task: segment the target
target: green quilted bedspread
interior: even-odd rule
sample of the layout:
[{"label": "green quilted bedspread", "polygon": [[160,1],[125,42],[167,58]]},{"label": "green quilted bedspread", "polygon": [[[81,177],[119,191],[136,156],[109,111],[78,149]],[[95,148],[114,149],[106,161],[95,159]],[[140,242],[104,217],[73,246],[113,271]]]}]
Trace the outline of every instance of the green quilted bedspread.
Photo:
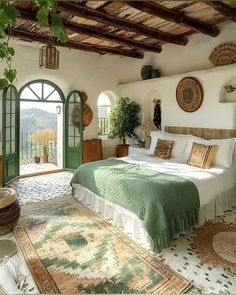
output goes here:
[{"label": "green quilted bedspread", "polygon": [[198,191],[195,185],[190,181],[179,176],[171,175],[154,171],[146,168],[141,165],[131,164],[118,159],[113,158],[105,160],[84,164],[77,169],[71,181],[71,186],[75,183],[79,184],[87,188],[95,194],[121,206],[136,214],[144,223],[145,228],[149,235],[153,250],[159,252],[163,249],[169,246],[170,241],[179,233],[190,231],[193,226],[197,224],[200,205]]}]

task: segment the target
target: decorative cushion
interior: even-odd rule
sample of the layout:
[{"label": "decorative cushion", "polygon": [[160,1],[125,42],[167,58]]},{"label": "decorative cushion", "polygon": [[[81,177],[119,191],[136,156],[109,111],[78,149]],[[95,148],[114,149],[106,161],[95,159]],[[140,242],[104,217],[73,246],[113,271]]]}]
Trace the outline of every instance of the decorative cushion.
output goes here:
[{"label": "decorative cushion", "polygon": [[170,159],[171,155],[171,152],[173,145],[174,142],[169,140],[166,140],[158,139],[157,143],[153,156],[162,158],[163,159]]},{"label": "decorative cushion", "polygon": [[189,135],[176,134],[160,131],[155,131],[150,133],[151,139],[151,143],[149,151],[150,154],[153,154],[157,143],[158,138],[162,139],[163,140],[167,140],[174,141],[174,144],[172,148],[171,154],[171,158],[172,158],[178,162],[186,163],[189,153],[187,156],[186,154],[186,150],[188,143],[188,139],[192,137]]},{"label": "decorative cushion", "polygon": [[216,156],[217,146],[215,145],[209,145],[199,144],[194,142],[192,146],[192,148],[187,164],[194,166],[200,167],[201,168],[206,169],[210,168],[213,162],[214,162],[215,154]]},{"label": "decorative cushion", "polygon": [[189,155],[191,151],[193,142],[200,144],[207,145],[216,145],[218,146],[215,157],[213,165],[225,167],[230,167],[232,163],[232,158],[234,147],[234,140],[233,138],[225,139],[212,139],[208,140],[198,137],[194,136],[193,135],[191,140],[189,140],[188,146],[186,150],[187,154]]}]

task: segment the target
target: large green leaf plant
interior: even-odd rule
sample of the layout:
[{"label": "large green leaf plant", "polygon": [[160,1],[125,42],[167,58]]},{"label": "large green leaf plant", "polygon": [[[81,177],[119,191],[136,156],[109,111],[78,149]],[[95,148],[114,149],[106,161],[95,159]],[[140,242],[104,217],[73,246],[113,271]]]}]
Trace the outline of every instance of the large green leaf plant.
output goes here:
[{"label": "large green leaf plant", "polygon": [[[16,78],[17,73],[16,69],[12,68],[12,59],[15,54],[14,48],[9,45],[9,36],[6,32],[16,25],[16,20],[20,13],[17,8],[13,7],[12,1],[0,0],[0,58],[5,64],[3,72],[0,79],[0,90],[4,89],[4,88],[13,83]],[[37,19],[40,26],[47,27],[49,26],[49,16],[50,18],[51,28],[53,35],[59,39],[63,43],[67,42],[68,36],[63,26],[63,22],[60,16],[56,12],[58,1],[56,0],[35,0],[35,4],[39,7],[37,14]]]},{"label": "large green leaf plant", "polygon": [[130,100],[130,98],[126,97],[122,97],[117,100],[117,101],[115,106],[111,112],[109,118],[109,133],[108,137],[112,139],[117,138],[122,139],[124,146],[126,143],[126,139],[127,137],[132,138],[137,138],[137,136],[134,131],[136,127],[140,126],[140,121],[138,115],[141,109],[139,104],[138,104],[134,101]]}]

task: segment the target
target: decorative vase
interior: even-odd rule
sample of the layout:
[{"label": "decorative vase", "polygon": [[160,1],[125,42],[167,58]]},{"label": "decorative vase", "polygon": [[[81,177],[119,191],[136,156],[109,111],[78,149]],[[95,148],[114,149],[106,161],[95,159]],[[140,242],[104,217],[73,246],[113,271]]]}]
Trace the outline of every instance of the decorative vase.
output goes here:
[{"label": "decorative vase", "polygon": [[151,78],[156,78],[160,77],[160,73],[159,69],[152,69]]},{"label": "decorative vase", "polygon": [[141,70],[141,74],[142,80],[151,79],[152,75],[152,66],[150,65],[143,65]]}]

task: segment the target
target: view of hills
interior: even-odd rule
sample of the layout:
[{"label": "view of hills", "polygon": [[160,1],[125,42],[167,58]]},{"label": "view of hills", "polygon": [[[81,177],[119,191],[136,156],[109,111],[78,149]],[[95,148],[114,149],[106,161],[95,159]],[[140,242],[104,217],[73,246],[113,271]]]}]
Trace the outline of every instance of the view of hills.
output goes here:
[{"label": "view of hills", "polygon": [[57,114],[47,112],[47,111],[36,108],[31,108],[27,109],[21,109],[20,120],[20,126],[21,132],[26,133],[32,133],[37,130],[39,129],[50,128],[56,131],[57,129]]}]

